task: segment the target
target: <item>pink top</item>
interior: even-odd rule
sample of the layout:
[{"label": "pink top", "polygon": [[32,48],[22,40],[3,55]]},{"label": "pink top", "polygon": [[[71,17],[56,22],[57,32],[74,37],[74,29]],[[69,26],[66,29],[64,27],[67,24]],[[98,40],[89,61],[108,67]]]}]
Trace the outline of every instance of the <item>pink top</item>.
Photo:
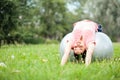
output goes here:
[{"label": "pink top", "polygon": [[83,39],[86,49],[88,46],[89,42],[94,42],[95,44],[95,32],[96,32],[98,27],[96,23],[92,21],[88,20],[84,20],[82,21],[76,22],[74,25],[73,32],[72,30],[73,41],[72,46],[73,48],[76,42],[77,44],[78,39],[79,41],[81,36],[83,37]]}]

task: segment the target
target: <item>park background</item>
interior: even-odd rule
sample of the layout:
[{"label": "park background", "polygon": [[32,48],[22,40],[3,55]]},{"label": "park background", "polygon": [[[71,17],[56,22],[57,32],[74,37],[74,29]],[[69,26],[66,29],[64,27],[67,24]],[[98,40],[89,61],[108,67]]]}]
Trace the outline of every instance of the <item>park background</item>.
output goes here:
[{"label": "park background", "polygon": [[22,43],[29,44],[49,43],[59,43],[64,36],[68,33],[72,31],[74,23],[80,20],[87,19],[89,19],[94,21],[97,23],[102,25],[103,31],[105,33],[110,37],[113,42],[120,42],[120,0],[1,0],[0,3],[0,45],[9,44],[19,44],[17,43],[24,44]]}]

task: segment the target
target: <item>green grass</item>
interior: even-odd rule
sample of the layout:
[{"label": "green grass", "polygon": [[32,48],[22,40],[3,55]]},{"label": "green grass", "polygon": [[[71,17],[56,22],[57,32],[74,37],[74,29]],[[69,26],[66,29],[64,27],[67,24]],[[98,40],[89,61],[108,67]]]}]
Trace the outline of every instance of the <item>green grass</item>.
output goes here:
[{"label": "green grass", "polygon": [[69,62],[64,66],[62,67],[60,66],[59,47],[59,45],[57,44],[48,44],[28,45],[6,45],[1,47],[0,50],[0,80],[120,80],[120,43],[113,43],[114,49],[114,54],[113,59],[109,60],[110,61],[106,60],[99,62],[94,62],[87,67],[83,64],[80,64]]}]

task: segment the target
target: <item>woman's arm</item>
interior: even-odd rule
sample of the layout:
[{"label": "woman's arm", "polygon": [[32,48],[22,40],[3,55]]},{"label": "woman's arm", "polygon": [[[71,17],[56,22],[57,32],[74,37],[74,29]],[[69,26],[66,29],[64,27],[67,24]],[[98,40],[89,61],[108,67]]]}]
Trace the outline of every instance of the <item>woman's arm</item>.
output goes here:
[{"label": "woman's arm", "polygon": [[89,43],[86,55],[85,61],[85,65],[88,66],[91,62],[92,57],[95,46],[95,43]]},{"label": "woman's arm", "polygon": [[71,48],[71,41],[67,42],[65,49],[64,54],[61,61],[61,66],[62,66],[67,62]]}]

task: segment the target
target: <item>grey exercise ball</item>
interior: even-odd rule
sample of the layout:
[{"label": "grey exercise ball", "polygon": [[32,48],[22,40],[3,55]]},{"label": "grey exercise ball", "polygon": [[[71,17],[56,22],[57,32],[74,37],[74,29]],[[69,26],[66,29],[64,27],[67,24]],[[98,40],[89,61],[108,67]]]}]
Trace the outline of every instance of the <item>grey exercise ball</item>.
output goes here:
[{"label": "grey exercise ball", "polygon": [[[61,59],[64,53],[65,48],[67,43],[67,39],[68,41],[71,37],[71,33],[67,33],[69,34],[65,35],[61,41],[60,46],[60,57]],[[73,50],[71,50],[70,53],[69,59],[70,61],[74,61],[75,59]]]},{"label": "grey exercise ball", "polygon": [[97,32],[96,35],[95,39],[96,43],[95,49],[94,50],[93,59],[100,59],[98,60],[103,59],[108,59],[112,57],[113,55],[113,47],[111,39],[104,33],[100,32]]},{"label": "grey exercise ball", "polygon": [[[111,39],[104,33],[100,32],[96,32],[96,37],[95,38],[96,44],[93,55],[92,60],[98,59],[102,60],[100,59],[108,59],[112,57],[113,55],[113,47]],[[65,48],[67,41],[68,39],[69,41],[69,37],[70,38],[72,33],[68,33],[68,34],[64,36],[60,44],[60,55],[61,59],[64,53]],[[72,49],[70,52],[70,55],[69,60],[71,61],[75,60],[74,53]]]}]

